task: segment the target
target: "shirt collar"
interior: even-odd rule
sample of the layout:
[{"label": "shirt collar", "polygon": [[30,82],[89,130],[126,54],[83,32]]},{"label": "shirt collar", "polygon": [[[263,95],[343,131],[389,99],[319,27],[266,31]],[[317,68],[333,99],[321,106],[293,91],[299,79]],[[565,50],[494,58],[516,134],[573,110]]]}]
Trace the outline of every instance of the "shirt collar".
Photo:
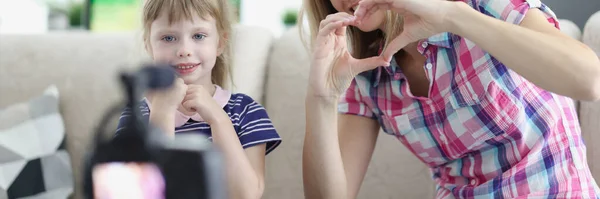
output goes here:
[{"label": "shirt collar", "polygon": [[[452,48],[453,43],[452,41],[452,37],[451,33],[447,32],[443,32],[432,36],[424,40],[418,42],[419,46],[418,47],[420,52],[424,54],[425,47],[429,46],[427,45],[432,45],[444,48]],[[396,58],[392,58],[390,65],[391,66],[384,67],[386,66],[379,67],[376,69],[375,74],[375,81],[373,82],[373,86],[376,87],[381,80],[381,77],[382,73],[386,72],[388,73],[393,70],[388,69],[391,67],[399,67],[395,59]],[[382,54],[381,53],[383,47],[383,43],[381,43],[380,46],[378,54]]]},{"label": "shirt collar", "polygon": [[450,33],[448,32],[444,32],[432,36],[427,39],[426,40],[427,43],[433,45],[445,48],[451,48],[452,46],[452,37]]}]

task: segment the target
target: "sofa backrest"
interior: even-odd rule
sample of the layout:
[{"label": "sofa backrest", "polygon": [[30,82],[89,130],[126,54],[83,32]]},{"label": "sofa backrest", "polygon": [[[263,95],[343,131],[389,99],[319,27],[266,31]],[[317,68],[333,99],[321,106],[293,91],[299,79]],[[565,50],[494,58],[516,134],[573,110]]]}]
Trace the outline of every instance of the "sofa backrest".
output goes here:
[{"label": "sofa backrest", "polygon": [[[65,123],[67,138],[67,148],[71,156],[76,179],[76,198],[79,198],[81,164],[82,158],[87,149],[92,131],[109,106],[118,102],[123,95],[118,79],[118,72],[122,70],[132,70],[140,64],[149,60],[138,33],[104,33],[70,32],[68,33],[53,33],[41,35],[0,35],[0,109],[12,104],[26,100],[41,93],[47,86],[54,84],[58,87],[60,96],[60,107]],[[245,93],[262,103],[266,64],[273,38],[272,34],[267,30],[263,28],[244,26],[236,26],[231,37],[232,41],[234,58],[233,65],[233,79],[235,87],[231,90]]]}]

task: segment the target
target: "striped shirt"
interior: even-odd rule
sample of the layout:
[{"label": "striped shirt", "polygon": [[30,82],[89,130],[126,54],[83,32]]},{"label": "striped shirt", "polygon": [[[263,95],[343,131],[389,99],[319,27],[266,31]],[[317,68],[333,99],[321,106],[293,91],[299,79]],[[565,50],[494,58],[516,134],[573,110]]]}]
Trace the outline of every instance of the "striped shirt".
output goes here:
[{"label": "striped shirt", "polygon": [[[229,116],[242,146],[244,149],[261,144],[266,144],[266,154],[270,153],[281,143],[281,139],[270,120],[264,107],[245,94],[236,93],[232,95],[224,106],[223,109]],[[204,121],[195,121],[190,119],[183,125],[175,128],[175,134],[188,133],[198,133],[208,137],[212,142],[211,129],[209,124]],[[117,129],[117,134],[123,129],[123,125],[127,123],[132,113],[130,108],[125,108],[121,115]],[[150,109],[146,99],[140,103],[140,111],[145,121],[149,121]]]},{"label": "striped shirt", "polygon": [[[367,117],[377,120],[387,134],[393,135],[417,157],[430,167],[437,192],[436,198],[599,198],[600,192],[587,164],[586,151],[573,101],[568,98],[543,90],[516,73],[471,41],[450,33],[441,33],[419,42],[418,51],[427,58],[423,68],[430,82],[428,97],[417,97],[412,94],[406,78],[395,61],[388,67],[381,67],[359,74],[341,99],[338,108],[339,112]],[[520,24],[529,8],[540,9],[546,16],[548,21],[559,28],[555,14],[538,0],[470,0],[465,2],[480,13],[514,24]]]}]

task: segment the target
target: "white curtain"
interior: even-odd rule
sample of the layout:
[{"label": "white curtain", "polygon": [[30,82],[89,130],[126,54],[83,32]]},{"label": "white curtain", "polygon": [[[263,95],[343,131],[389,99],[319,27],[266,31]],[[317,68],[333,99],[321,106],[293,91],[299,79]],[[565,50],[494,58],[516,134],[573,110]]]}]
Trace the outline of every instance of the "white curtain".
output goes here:
[{"label": "white curtain", "polygon": [[45,33],[48,29],[48,16],[49,10],[44,1],[34,0],[0,0],[0,34],[28,34]]}]

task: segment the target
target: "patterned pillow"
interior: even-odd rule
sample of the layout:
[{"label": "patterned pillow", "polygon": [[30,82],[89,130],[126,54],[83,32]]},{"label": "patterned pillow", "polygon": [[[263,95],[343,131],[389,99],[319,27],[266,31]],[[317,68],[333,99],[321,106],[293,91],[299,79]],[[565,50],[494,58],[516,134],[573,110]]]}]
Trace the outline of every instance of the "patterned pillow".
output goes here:
[{"label": "patterned pillow", "polygon": [[560,30],[564,33],[573,38],[579,41],[580,40],[581,40],[582,33],[579,27],[572,21],[565,19],[558,19],[560,26]]},{"label": "patterned pillow", "polygon": [[600,11],[598,11],[591,16],[586,23],[584,28],[582,42],[584,43],[594,50],[599,57],[600,55]]},{"label": "patterned pillow", "polygon": [[50,86],[41,95],[24,102],[14,104],[0,110],[0,199],[7,198],[26,198],[30,199],[43,198],[68,198],[73,192],[73,177],[69,154],[65,148],[65,130],[62,117],[59,112],[58,89],[54,86]]}]

